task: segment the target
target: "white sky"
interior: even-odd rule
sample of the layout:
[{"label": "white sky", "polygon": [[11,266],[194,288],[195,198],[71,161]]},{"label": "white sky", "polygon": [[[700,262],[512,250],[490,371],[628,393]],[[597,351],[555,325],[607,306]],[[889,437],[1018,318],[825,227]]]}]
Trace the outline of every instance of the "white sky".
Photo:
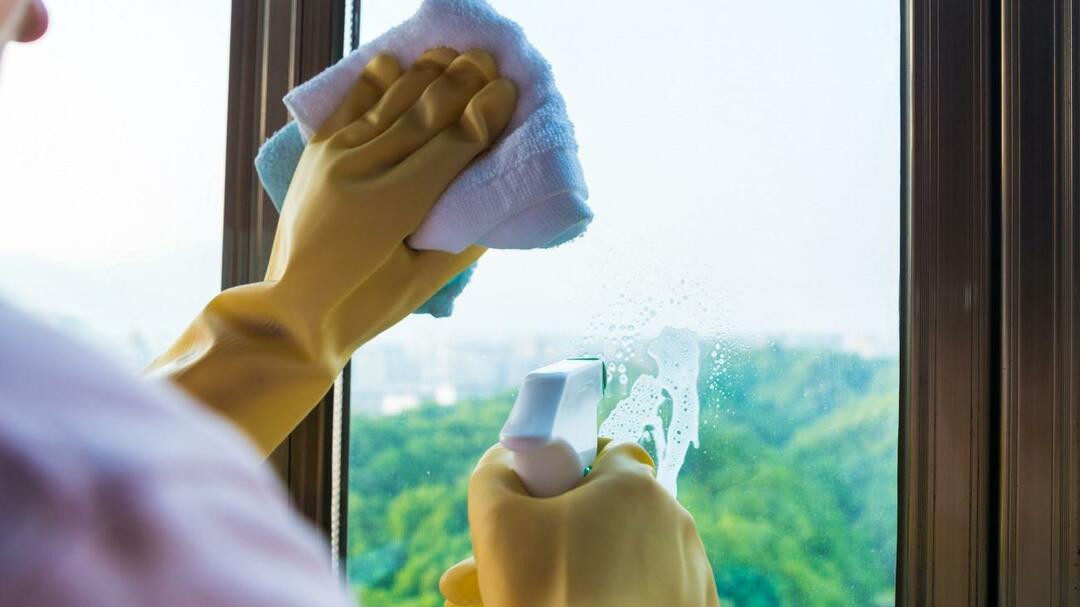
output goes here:
[{"label": "white sky", "polygon": [[[547,55],[574,120],[596,219],[585,238],[550,252],[496,252],[483,258],[473,283],[459,300],[454,324],[416,318],[394,330],[403,339],[434,331],[563,331],[572,336],[607,331],[608,321],[629,322],[651,296],[658,312],[644,331],[653,335],[665,324],[743,334],[826,333],[868,337],[895,344],[898,321],[899,253],[899,9],[896,1],[656,0],[491,0],[497,9],[522,24],[531,41]],[[406,18],[420,3],[416,0],[365,0],[361,36],[364,41]]]},{"label": "white sky", "polygon": [[229,3],[221,0],[49,0],[50,30],[37,44],[9,46],[0,77],[0,222],[0,294],[122,352],[135,329],[145,333],[149,349],[162,348],[220,287],[220,271],[229,24]]},{"label": "white sky", "polygon": [[[411,318],[385,339],[413,339],[453,333],[480,336],[519,333],[598,334],[612,323],[643,325],[648,333],[665,324],[741,334],[829,333],[896,341],[899,252],[899,9],[894,1],[841,0],[818,4],[798,1],[493,0],[493,5],[519,21],[551,62],[575,122],[596,220],[584,239],[550,252],[490,252],[450,321]],[[147,352],[158,350],[187,323],[219,285],[230,3],[220,0],[50,0],[52,29],[41,43],[6,51],[0,86],[0,294],[116,346],[137,330],[148,339]],[[416,0],[364,0],[364,39],[409,16]]]}]

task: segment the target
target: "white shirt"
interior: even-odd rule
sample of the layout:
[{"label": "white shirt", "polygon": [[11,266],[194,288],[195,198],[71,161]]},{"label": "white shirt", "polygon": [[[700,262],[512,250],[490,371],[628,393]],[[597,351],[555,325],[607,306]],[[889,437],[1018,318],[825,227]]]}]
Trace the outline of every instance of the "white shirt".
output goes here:
[{"label": "white shirt", "polygon": [[91,349],[34,322],[0,302],[0,605],[25,607],[228,606],[345,606],[350,603],[330,566],[328,546],[288,506],[283,488],[262,464],[252,446],[238,431],[170,386],[132,377],[113,367]]}]

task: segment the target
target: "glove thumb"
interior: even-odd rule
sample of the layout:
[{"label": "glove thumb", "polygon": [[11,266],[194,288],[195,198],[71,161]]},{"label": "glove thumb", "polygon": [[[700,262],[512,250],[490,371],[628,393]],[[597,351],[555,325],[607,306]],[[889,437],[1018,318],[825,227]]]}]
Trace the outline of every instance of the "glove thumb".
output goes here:
[{"label": "glove thumb", "polygon": [[442,576],[439,583],[439,589],[445,599],[445,607],[481,607],[482,603],[475,560],[470,556],[447,570]]}]

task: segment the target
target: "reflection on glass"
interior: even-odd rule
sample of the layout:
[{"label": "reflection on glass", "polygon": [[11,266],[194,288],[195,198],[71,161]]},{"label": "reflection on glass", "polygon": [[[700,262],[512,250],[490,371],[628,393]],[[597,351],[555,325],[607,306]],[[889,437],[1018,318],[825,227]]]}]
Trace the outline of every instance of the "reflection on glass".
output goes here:
[{"label": "reflection on glass", "polygon": [[[596,220],[583,238],[551,251],[487,253],[450,319],[411,318],[363,348],[354,358],[348,578],[366,606],[440,605],[436,581],[444,568],[470,553],[465,498],[468,475],[480,454],[494,442],[526,372],[570,355],[604,353],[611,374],[603,409],[605,432],[639,440],[657,457],[660,479],[695,516],[725,605],[892,605],[895,573],[898,368],[899,177],[899,7],[894,3],[703,2],[600,2],[493,0],[494,6],[519,22],[551,62],[575,123]],[[363,3],[361,39],[367,40],[411,14],[418,2],[370,0]]]},{"label": "reflection on glass", "polygon": [[5,53],[0,82],[0,182],[3,186],[0,219],[0,296],[100,346],[133,369],[140,369],[169,344],[220,287],[222,210],[230,14],[229,3],[216,0],[177,2],[49,0],[50,28],[45,38],[31,45],[12,45]]}]

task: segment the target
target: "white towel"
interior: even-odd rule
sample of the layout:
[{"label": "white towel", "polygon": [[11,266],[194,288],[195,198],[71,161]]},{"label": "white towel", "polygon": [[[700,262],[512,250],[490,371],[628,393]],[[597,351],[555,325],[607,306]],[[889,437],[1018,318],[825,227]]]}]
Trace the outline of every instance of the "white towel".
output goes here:
[{"label": "white towel", "polygon": [[507,128],[492,150],[478,158],[448,187],[417,231],[406,241],[414,248],[457,252],[476,242],[491,248],[524,249],[557,246],[583,233],[592,217],[573,130],[549,64],[527,40],[519,25],[497,13],[485,0],[425,0],[415,15],[354,52],[287,95],[284,101],[298,122],[306,141],[338,106],[370,60],[378,53],[391,53],[404,66],[410,65],[427,49],[441,45],[462,51],[477,48],[489,51],[497,60],[501,75],[513,81],[519,92],[519,102]]}]

